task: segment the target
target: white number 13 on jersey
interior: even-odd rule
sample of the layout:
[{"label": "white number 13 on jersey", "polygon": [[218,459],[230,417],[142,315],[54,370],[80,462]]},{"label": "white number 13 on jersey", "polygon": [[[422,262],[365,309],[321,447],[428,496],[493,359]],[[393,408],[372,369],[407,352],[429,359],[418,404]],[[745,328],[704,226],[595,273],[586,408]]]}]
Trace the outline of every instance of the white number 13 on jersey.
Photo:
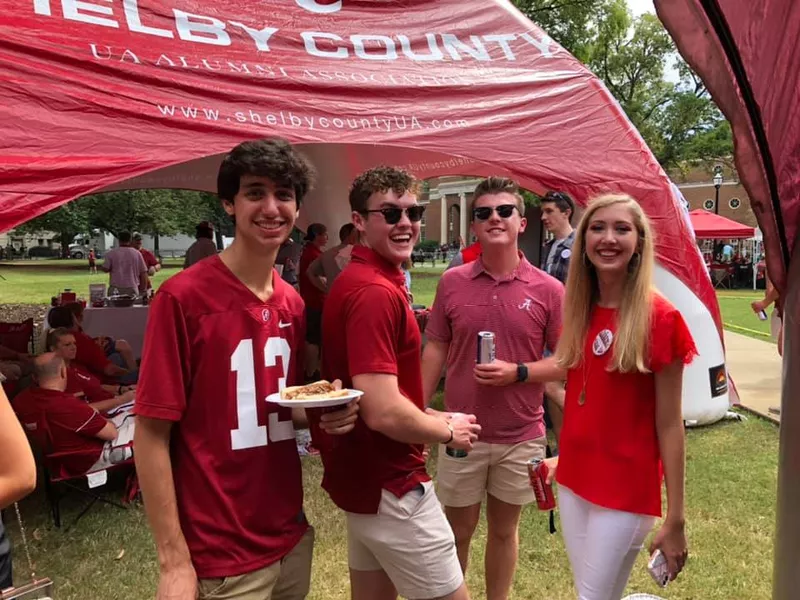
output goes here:
[{"label": "white number 13 on jersey", "polygon": [[[245,339],[240,341],[236,349],[231,356],[231,370],[236,373],[236,397],[238,428],[231,430],[232,449],[237,450],[265,446],[271,441],[276,442],[295,438],[293,421],[280,421],[277,412],[270,412],[267,425],[259,425],[257,405],[253,348],[253,340]],[[265,367],[275,367],[277,357],[281,357],[283,374],[278,381],[278,392],[284,388],[291,355],[291,348],[284,338],[270,337],[265,344],[264,351]]]}]

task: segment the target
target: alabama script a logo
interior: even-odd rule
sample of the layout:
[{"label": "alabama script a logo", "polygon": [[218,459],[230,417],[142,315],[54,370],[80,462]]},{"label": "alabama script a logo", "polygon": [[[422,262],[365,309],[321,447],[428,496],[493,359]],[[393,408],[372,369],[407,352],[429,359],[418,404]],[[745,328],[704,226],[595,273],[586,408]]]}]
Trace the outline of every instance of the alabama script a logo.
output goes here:
[{"label": "alabama script a logo", "polygon": [[342,7],[342,0],[331,1],[321,0],[294,0],[301,8],[319,14],[328,14],[340,11]]}]

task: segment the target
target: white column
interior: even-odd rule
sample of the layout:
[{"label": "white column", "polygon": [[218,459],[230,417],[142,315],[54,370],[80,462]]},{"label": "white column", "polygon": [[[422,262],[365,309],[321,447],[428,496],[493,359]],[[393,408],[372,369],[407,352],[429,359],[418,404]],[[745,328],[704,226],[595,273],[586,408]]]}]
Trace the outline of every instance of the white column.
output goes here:
[{"label": "white column", "polygon": [[447,199],[446,194],[442,194],[441,199],[441,207],[440,230],[440,244],[445,244],[447,241],[447,226],[448,222]]},{"label": "white column", "polygon": [[460,204],[460,234],[462,238],[465,245],[469,245],[469,241],[470,237],[467,227],[468,220],[467,217],[467,207],[466,196],[463,192],[459,194]]}]

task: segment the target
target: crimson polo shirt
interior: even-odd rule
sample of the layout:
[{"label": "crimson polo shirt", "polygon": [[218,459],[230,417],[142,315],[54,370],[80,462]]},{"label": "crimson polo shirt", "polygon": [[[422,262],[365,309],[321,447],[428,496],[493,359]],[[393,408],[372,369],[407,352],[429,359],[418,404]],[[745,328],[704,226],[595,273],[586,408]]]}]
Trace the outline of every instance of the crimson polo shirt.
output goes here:
[{"label": "crimson polo shirt", "polygon": [[520,254],[519,266],[505,278],[495,278],[486,271],[481,256],[471,263],[450,269],[441,278],[426,329],[428,339],[449,344],[445,393],[445,405],[449,411],[475,414],[482,428],[480,440],[487,443],[514,444],[544,436],[543,405],[544,385],[540,383],[514,384],[497,388],[481,384],[474,379],[478,331],[492,331],[496,337],[496,359],[516,364],[537,361],[543,358],[544,349],[554,351],[561,331],[564,288],[560,282],[532,265]]},{"label": "crimson polo shirt", "polygon": [[73,456],[60,458],[59,463],[67,475],[76,476],[86,473],[100,457],[105,442],[95,436],[105,427],[107,420],[85,402],[66,392],[35,387],[31,387],[16,396],[12,403],[14,410],[30,436],[41,450],[48,454],[55,452],[72,452]]},{"label": "crimson polo shirt", "polygon": [[81,397],[85,402],[90,403],[111,399],[115,396],[103,388],[100,380],[92,375],[88,372],[74,366],[70,366],[67,370],[67,386],[65,392],[77,397]]},{"label": "crimson polo shirt", "polygon": [[110,362],[101,346],[97,344],[95,340],[80,330],[70,332],[75,336],[77,350],[75,362],[94,374],[104,378],[104,369]]},{"label": "crimson polo shirt", "polygon": [[[407,299],[404,275],[398,267],[390,264],[371,249],[359,246],[353,249],[351,262],[336,279],[326,300],[323,316],[322,375],[329,380],[341,379],[345,387],[352,388],[353,377],[363,374],[388,374],[397,376],[400,393],[420,410],[424,408],[421,373],[421,333]],[[401,443],[368,428],[363,419],[357,420],[354,430],[342,436],[329,436],[319,429],[319,411],[308,410],[314,443],[320,450],[325,470],[322,484],[336,504],[345,511],[364,514],[377,514],[383,488],[400,498],[423,481],[431,480],[425,469],[422,445]]]}]

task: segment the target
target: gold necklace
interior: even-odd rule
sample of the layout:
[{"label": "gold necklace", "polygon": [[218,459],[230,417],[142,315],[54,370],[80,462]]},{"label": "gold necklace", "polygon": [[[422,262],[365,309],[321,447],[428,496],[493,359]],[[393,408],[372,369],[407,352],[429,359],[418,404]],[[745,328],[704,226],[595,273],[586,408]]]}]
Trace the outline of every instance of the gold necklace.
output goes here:
[{"label": "gold necklace", "polygon": [[581,406],[585,405],[586,399],[586,386],[588,379],[588,377],[591,371],[592,364],[590,364],[587,372],[586,364],[588,360],[592,360],[588,354],[584,361],[582,366],[583,376],[583,382],[581,391],[579,395],[578,401],[578,405]]}]

